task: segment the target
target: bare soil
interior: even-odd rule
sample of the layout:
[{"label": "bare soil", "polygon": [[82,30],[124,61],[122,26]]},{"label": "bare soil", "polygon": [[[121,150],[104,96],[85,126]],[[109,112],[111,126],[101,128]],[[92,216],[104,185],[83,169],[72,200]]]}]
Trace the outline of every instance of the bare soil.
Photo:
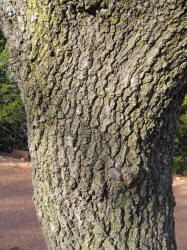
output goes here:
[{"label": "bare soil", "polygon": [[16,159],[7,154],[0,154],[0,250],[44,250],[45,248],[42,236],[42,233],[38,223],[32,199],[33,191],[31,180],[31,166],[30,162],[21,161],[20,159]]},{"label": "bare soil", "polygon": [[177,243],[177,249],[180,250],[187,250],[187,177],[174,176],[173,179],[173,189],[175,197],[176,205],[174,214],[175,218],[175,227]]},{"label": "bare soil", "polygon": [[[12,155],[0,153],[0,250],[45,250],[44,242],[42,237],[42,233],[38,223],[32,199],[33,191],[31,180],[31,163],[23,160],[13,158]],[[187,178],[174,175],[173,186],[176,201],[175,216],[175,220],[176,234],[178,250],[187,250]]]}]

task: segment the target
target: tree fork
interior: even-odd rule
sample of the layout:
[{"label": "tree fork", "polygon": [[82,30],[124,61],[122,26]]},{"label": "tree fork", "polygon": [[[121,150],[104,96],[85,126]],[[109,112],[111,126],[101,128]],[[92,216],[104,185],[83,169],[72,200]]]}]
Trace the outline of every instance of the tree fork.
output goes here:
[{"label": "tree fork", "polygon": [[169,250],[176,249],[173,212],[174,202],[172,191],[172,168],[173,142],[176,131],[179,109],[186,91],[186,20],[185,13],[186,7],[184,1],[166,1],[158,0],[142,1],[82,0],[76,1],[60,0],[56,1],[44,0],[38,1],[32,0],[0,1],[0,21],[8,42],[12,65],[21,91],[27,114],[30,151],[32,160],[33,172],[34,200],[39,220],[49,249],[88,249],[92,250],[99,249],[148,249]]}]

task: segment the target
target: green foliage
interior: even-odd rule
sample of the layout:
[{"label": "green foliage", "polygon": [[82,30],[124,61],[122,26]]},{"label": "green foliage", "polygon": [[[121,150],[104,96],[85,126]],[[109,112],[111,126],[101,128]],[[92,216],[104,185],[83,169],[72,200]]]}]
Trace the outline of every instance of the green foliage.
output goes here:
[{"label": "green foliage", "polygon": [[176,174],[181,174],[179,175],[187,176],[187,159],[182,157],[183,156],[177,156],[175,157],[174,158],[174,166],[173,173]]},{"label": "green foliage", "polygon": [[7,80],[7,76],[6,74],[8,66],[8,49],[6,47],[6,41],[4,37],[3,36],[2,32],[0,30],[0,84],[5,83]]},{"label": "green foliage", "polygon": [[6,71],[8,67],[8,65],[9,59],[8,61],[9,56],[8,49],[6,45],[5,47],[2,51],[0,55],[0,72],[4,73],[3,72],[6,74]]},{"label": "green foliage", "polygon": [[23,105],[21,101],[21,98],[19,93],[17,93],[17,89],[16,86],[8,84],[3,84],[1,85],[0,94],[0,122],[6,121],[12,124],[13,123],[14,123],[17,121],[21,121],[25,119],[25,113],[24,115]]},{"label": "green foliage", "polygon": [[18,87],[15,82],[13,73],[11,71],[9,65],[9,54],[8,49],[6,45],[6,40],[3,35],[2,31],[0,29],[0,150],[7,151],[11,151],[12,147],[13,148],[27,149],[26,122],[26,117],[23,105],[21,100],[21,96]]},{"label": "green foliage", "polygon": [[3,51],[6,43],[6,40],[1,30],[0,31],[0,53]]},{"label": "green foliage", "polygon": [[6,45],[6,41],[1,31],[0,32],[0,123],[4,122],[13,123],[19,121],[23,121],[25,118],[24,110],[19,91],[13,78],[13,74],[9,68],[9,56],[8,49]]},{"label": "green foliage", "polygon": [[181,109],[180,121],[178,135],[175,140],[175,149],[174,166],[173,173],[182,175],[187,176],[187,95],[186,95],[182,106]]}]

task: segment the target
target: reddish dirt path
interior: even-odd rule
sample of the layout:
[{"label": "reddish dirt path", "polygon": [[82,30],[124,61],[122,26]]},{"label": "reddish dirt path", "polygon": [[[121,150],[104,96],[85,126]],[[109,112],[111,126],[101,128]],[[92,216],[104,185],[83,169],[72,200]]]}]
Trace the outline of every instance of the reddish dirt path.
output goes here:
[{"label": "reddish dirt path", "polygon": [[[0,154],[0,250],[45,250],[44,242],[43,242],[41,230],[38,224],[32,200],[32,195],[33,191],[31,181],[31,166],[29,162],[23,162],[17,159],[11,157],[11,155],[5,154]],[[187,178],[181,177],[174,177],[174,181],[173,186],[176,199],[175,217],[176,233],[178,250],[187,250]]]},{"label": "reddish dirt path", "polygon": [[32,199],[32,194],[33,192],[31,180],[31,167],[29,162],[23,162],[19,160],[0,154],[0,250],[43,250],[45,249],[42,236],[41,230],[38,224],[34,207]]},{"label": "reddish dirt path", "polygon": [[175,225],[177,244],[177,249],[180,250],[187,250],[187,177],[174,177],[173,184],[173,189],[175,197],[176,202],[175,213],[174,212],[175,220]]}]

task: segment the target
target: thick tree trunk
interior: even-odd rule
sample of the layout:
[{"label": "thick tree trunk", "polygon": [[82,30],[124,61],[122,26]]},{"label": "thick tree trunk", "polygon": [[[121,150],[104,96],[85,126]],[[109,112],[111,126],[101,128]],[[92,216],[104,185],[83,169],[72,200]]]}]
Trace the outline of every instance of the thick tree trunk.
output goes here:
[{"label": "thick tree trunk", "polygon": [[39,220],[49,249],[92,249],[121,249],[169,250],[176,249],[173,214],[174,202],[172,191],[172,177],[171,173],[173,140],[175,135],[178,111],[184,95],[186,86],[185,74],[186,64],[185,45],[185,1],[160,0],[140,1],[85,0],[73,1],[64,0],[54,1],[18,0],[14,1],[2,1],[3,10],[1,19],[4,32],[8,39],[13,66],[22,92],[28,118],[30,151],[32,156],[33,172],[34,200]]}]

